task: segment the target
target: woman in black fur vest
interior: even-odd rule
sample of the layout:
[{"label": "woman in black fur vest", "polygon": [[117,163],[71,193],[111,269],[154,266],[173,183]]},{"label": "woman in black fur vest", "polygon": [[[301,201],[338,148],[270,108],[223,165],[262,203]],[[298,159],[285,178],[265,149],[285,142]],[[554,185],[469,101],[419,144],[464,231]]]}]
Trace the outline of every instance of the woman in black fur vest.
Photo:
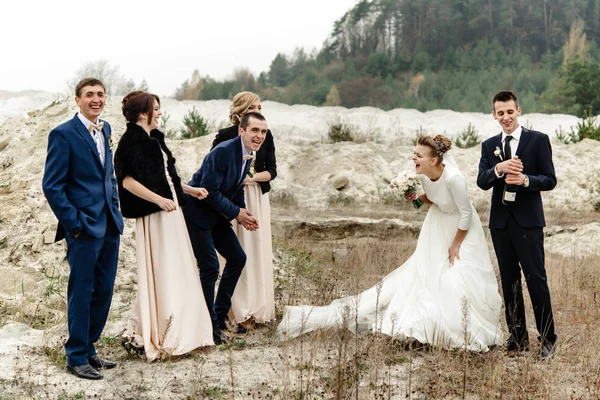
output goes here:
[{"label": "woman in black fur vest", "polygon": [[181,355],[203,346],[213,345],[212,324],[201,286],[199,275],[183,215],[179,206],[185,199],[184,192],[203,200],[208,193],[205,189],[192,187],[182,184],[175,167],[175,160],[165,143],[164,134],[156,129],[161,115],[159,96],[140,91],[136,91],[124,96],[122,104],[123,113],[128,122],[126,131],[121,138],[115,154],[115,172],[117,179],[122,212],[125,217],[136,218],[136,229],[135,233],[138,282],[138,294],[122,341],[127,350],[144,348],[148,362],[163,356]]},{"label": "woman in black fur vest", "polygon": [[[246,231],[235,220],[231,223],[247,256],[247,261],[236,287],[232,300],[232,316],[235,324],[245,323],[245,327],[258,323],[263,323],[275,319],[272,245],[269,194],[271,181],[277,176],[275,148],[272,132],[268,130],[265,140],[254,156],[249,174],[244,181],[244,190],[245,202],[249,211],[258,219],[260,228],[256,231]],[[259,96],[250,92],[241,92],[235,96],[231,105],[229,118],[233,126],[220,130],[213,143],[213,147],[224,141],[237,137],[239,133],[239,122],[244,115],[250,112],[256,112],[261,113],[262,107]]]}]

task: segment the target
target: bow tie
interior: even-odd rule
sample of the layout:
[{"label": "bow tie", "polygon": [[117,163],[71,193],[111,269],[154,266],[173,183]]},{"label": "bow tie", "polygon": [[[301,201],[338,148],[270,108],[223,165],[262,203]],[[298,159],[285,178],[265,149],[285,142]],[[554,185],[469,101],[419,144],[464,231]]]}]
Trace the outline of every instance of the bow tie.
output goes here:
[{"label": "bow tie", "polygon": [[101,121],[97,124],[93,124],[93,122],[88,128],[89,132],[92,133],[94,129],[99,130],[97,131],[102,131],[102,130],[104,123],[105,122]]},{"label": "bow tie", "polygon": [[245,155],[243,156],[243,160],[251,160],[255,157],[254,156],[251,152],[251,154]]}]

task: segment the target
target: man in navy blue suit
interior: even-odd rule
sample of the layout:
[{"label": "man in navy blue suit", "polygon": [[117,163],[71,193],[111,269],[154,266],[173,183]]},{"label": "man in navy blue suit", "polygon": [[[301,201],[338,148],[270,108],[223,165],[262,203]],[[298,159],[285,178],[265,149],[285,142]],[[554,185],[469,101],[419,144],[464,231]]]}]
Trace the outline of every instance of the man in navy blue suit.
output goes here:
[{"label": "man in navy blue suit", "polygon": [[99,79],[85,77],[75,88],[75,100],[80,110],[73,118],[50,131],[43,182],[43,191],[51,208],[59,221],[55,240],[67,239],[67,258],[70,268],[67,293],[68,301],[68,321],[69,337],[65,345],[67,356],[67,370],[78,377],[86,379],[102,379],[103,375],[97,370],[114,368],[117,363],[101,359],[96,353],[94,346],[104,328],[110,307],[117,267],[120,236],[123,230],[123,221],[119,208],[110,144],[111,127],[107,122],[98,119],[105,106],[105,86]]},{"label": "man in navy blue suit", "polygon": [[[545,134],[521,127],[517,121],[521,113],[516,94],[510,91],[501,91],[493,97],[493,115],[502,127],[503,132],[488,139],[482,145],[477,184],[483,190],[493,189],[489,223],[490,231],[499,267],[505,304],[505,315],[510,336],[506,344],[508,351],[528,350],[529,341],[527,329],[521,279],[521,269],[525,278],[532,303],[541,346],[540,357],[546,359],[553,355],[556,338],[553,316],[545,266],[544,241],[543,228],[545,224],[541,192],[554,189],[557,182],[552,157],[552,151],[549,137]],[[501,202],[506,184],[518,185],[515,202]]]},{"label": "man in navy blue suit", "polygon": [[[231,306],[231,298],[238,280],[246,262],[246,256],[232,228],[230,221],[235,219],[246,229],[252,231],[258,229],[258,221],[246,208],[242,183],[248,172],[252,159],[252,152],[257,152],[265,139],[267,132],[267,124],[263,115],[253,112],[245,114],[239,124],[239,137],[223,142],[211,150],[204,159],[202,165],[188,184],[194,187],[205,187],[209,194],[203,201],[188,195],[188,202],[183,209],[194,253],[198,263],[202,286],[212,321],[215,345],[223,343],[222,330],[227,329],[226,319]],[[215,299],[215,286],[219,272],[219,262],[216,251],[227,260]]]}]

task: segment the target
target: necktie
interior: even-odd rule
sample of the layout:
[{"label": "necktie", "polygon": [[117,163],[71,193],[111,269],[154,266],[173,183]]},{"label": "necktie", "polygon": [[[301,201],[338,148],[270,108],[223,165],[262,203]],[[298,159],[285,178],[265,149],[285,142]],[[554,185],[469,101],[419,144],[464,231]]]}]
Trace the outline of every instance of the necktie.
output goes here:
[{"label": "necktie", "polygon": [[508,160],[512,158],[512,154],[510,145],[510,141],[513,139],[511,135],[507,135],[505,139],[504,151],[505,159],[506,160]]}]

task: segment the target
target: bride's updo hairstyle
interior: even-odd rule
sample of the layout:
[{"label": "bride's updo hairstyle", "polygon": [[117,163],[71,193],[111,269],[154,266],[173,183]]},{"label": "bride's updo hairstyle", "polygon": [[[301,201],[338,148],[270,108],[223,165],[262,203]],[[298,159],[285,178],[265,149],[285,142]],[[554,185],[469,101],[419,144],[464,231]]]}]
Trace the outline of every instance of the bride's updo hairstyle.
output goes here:
[{"label": "bride's updo hairstyle", "polygon": [[443,155],[450,150],[452,146],[452,142],[446,137],[442,135],[437,135],[434,137],[427,135],[423,135],[418,138],[417,142],[419,145],[426,146],[430,148],[432,157],[437,159],[440,164],[443,162]]},{"label": "bride's updo hairstyle", "polygon": [[148,114],[148,124],[152,120],[154,111],[154,101],[156,100],[160,107],[160,99],[155,95],[139,90],[131,92],[124,97],[122,101],[122,111],[128,123],[137,124],[140,114]]},{"label": "bride's updo hairstyle", "polygon": [[260,100],[260,97],[254,93],[248,91],[244,91],[239,93],[234,97],[229,109],[229,118],[232,124],[239,125],[241,119],[246,112],[249,108],[256,100]]}]

